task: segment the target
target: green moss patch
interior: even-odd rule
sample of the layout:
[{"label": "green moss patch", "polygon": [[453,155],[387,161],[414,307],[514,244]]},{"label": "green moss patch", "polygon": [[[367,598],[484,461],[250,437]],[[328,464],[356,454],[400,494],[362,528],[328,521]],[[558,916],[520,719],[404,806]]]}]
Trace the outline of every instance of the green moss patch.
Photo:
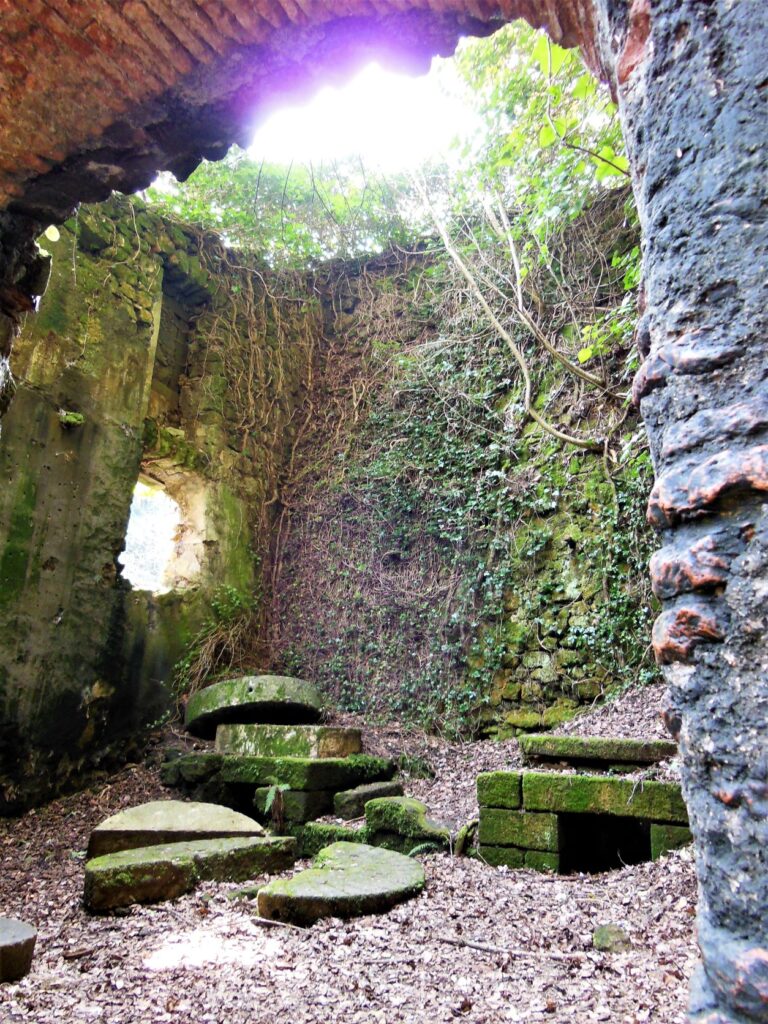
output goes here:
[{"label": "green moss patch", "polygon": [[230,783],[252,783],[258,786],[282,784],[293,790],[340,790],[371,781],[389,780],[395,772],[394,764],[387,759],[362,755],[354,755],[344,759],[332,758],[324,759],[290,758],[242,757],[233,755],[224,757],[220,773],[221,780]]},{"label": "green moss patch", "polygon": [[482,773],[477,777],[477,794],[478,802],[481,807],[489,807],[513,809],[520,808],[522,803],[522,774],[518,772],[503,772],[499,771]]},{"label": "green moss patch", "polygon": [[336,842],[369,843],[369,832],[365,826],[356,830],[350,827],[318,822],[309,822],[302,826],[295,826],[289,829],[290,833],[296,837],[298,844],[298,856],[303,857],[314,857],[319,851]]},{"label": "green moss patch", "polygon": [[402,796],[381,798],[368,801],[365,806],[366,825],[376,840],[377,835],[384,837],[394,836],[410,841],[404,846],[409,851],[416,846],[432,842],[439,848],[448,846],[450,842],[450,829],[429,819],[427,806],[417,799]]},{"label": "green moss patch", "polygon": [[319,853],[312,868],[289,879],[273,881],[259,891],[258,912],[266,918],[308,925],[323,917],[349,917],[385,912],[398,903],[421,892],[425,883],[424,869],[417,860],[389,851],[362,844],[337,842]]},{"label": "green moss patch", "polygon": [[318,725],[220,724],[216,732],[216,750],[222,753],[269,757],[340,758],[362,752],[361,730],[353,728],[341,728]]},{"label": "green moss patch", "polygon": [[592,814],[605,814],[641,818],[662,822],[687,823],[688,817],[680,786],[671,783],[651,782],[637,783],[631,780],[600,776],[574,775],[546,772],[524,772],[523,777],[523,805],[526,810]]},{"label": "green moss patch", "polygon": [[385,781],[365,784],[352,789],[336,793],[334,797],[334,812],[338,817],[349,820],[360,817],[365,813],[365,806],[371,800],[387,797],[398,797],[403,795],[403,789],[401,783],[394,781]]},{"label": "green moss patch", "polygon": [[670,851],[692,843],[692,835],[689,827],[664,824],[651,824],[650,831],[651,857],[655,860]]},{"label": "green moss patch", "polygon": [[553,814],[497,809],[481,808],[478,836],[481,845],[502,846],[514,846],[526,849],[550,852],[557,852],[559,847],[559,832],[557,816]]},{"label": "green moss patch", "polygon": [[288,837],[259,837],[213,839],[157,845],[122,851],[95,858],[86,864],[84,902],[89,911],[104,911],[137,903],[150,903],[175,898],[192,890],[200,881],[244,881],[266,872],[278,872],[290,867],[295,858],[295,839]]}]

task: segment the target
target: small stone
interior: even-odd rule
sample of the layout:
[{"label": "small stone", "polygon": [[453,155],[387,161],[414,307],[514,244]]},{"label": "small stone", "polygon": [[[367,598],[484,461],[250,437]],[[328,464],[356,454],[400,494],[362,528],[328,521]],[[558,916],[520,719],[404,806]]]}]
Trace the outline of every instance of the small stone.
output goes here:
[{"label": "small stone", "polygon": [[366,802],[377,798],[403,796],[403,786],[397,781],[386,781],[362,785],[350,790],[336,792],[334,799],[334,812],[337,817],[348,820],[360,817],[364,814]]},{"label": "small stone", "polygon": [[406,853],[426,843],[431,843],[440,848],[447,847],[450,843],[450,829],[429,819],[427,806],[420,801],[407,797],[388,797],[368,801],[365,806],[366,824],[371,834],[371,842],[375,845],[380,845]]},{"label": "small stone", "polygon": [[420,893],[425,885],[424,867],[416,860],[399,854],[362,844],[338,842],[321,851],[316,858],[313,868],[299,873],[292,878],[276,880],[260,890],[258,897],[258,910],[262,917],[309,926],[322,917],[350,917],[385,912],[397,904]]},{"label": "small stone", "polygon": [[249,817],[217,804],[169,800],[154,801],[131,808],[108,818],[92,831],[88,848],[88,857],[96,857],[120,851],[161,844],[219,838],[257,836],[265,835],[262,826]]},{"label": "small stone", "polygon": [[631,941],[626,931],[616,924],[611,923],[597,927],[593,934],[593,946],[597,951],[615,953],[628,951],[631,947]]},{"label": "small stone", "polygon": [[287,676],[260,675],[240,677],[217,682],[193,694],[186,707],[185,726],[193,734],[208,738],[214,738],[217,725],[228,722],[249,723],[297,724],[317,722],[322,709],[322,696],[315,686],[307,682]]},{"label": "small stone", "polygon": [[30,970],[37,934],[37,930],[32,926],[19,920],[4,917],[0,917],[0,982],[14,982],[25,976]]}]

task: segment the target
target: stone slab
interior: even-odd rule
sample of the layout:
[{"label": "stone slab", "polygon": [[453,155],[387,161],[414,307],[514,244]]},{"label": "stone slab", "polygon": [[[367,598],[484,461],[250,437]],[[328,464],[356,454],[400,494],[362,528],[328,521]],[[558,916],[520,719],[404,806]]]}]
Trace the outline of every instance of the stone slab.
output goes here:
[{"label": "stone slab", "polygon": [[369,844],[369,832],[365,826],[355,830],[351,827],[313,821],[301,826],[295,826],[289,827],[289,833],[297,837],[298,849],[298,855],[303,858],[313,857],[323,849],[336,842],[348,842]]},{"label": "stone slab", "polygon": [[334,797],[334,812],[336,816],[346,820],[350,820],[363,816],[366,803],[370,800],[385,797],[403,796],[403,786],[397,781],[386,781],[365,784],[350,790],[337,792]]},{"label": "stone slab", "polygon": [[273,758],[230,755],[224,756],[220,774],[222,781],[230,783],[248,783],[258,786],[283,784],[294,790],[342,790],[364,783],[391,779],[396,770],[394,764],[387,759],[360,754],[341,759]]},{"label": "stone slab", "polygon": [[560,862],[559,854],[552,852],[525,850],[525,867],[535,870],[540,871],[555,873],[559,872]]},{"label": "stone slab", "polygon": [[341,758],[360,753],[362,749],[361,730],[353,728],[343,728],[318,725],[221,724],[216,729],[216,751],[223,754],[235,754],[270,757]]},{"label": "stone slab", "polygon": [[639,784],[632,780],[595,775],[565,774],[549,772],[523,772],[523,805],[526,810],[565,813],[605,814],[646,819],[652,821],[687,824],[687,811],[679,785],[652,781]]},{"label": "stone slab", "polygon": [[213,739],[218,724],[229,722],[251,723],[294,724],[313,723],[319,719],[323,705],[322,696],[313,684],[292,677],[269,675],[255,675],[223,680],[198,691],[189,699],[185,714],[185,727],[195,735]]},{"label": "stone slab", "polygon": [[[299,790],[287,790],[282,792],[283,808],[283,817],[286,822],[298,824],[303,824],[331,812],[333,801],[333,792],[326,790],[303,791]],[[266,818],[271,817],[271,812],[266,812],[266,803],[272,787],[258,787],[255,792],[254,799],[254,806],[260,815]]]},{"label": "stone slab", "polygon": [[26,975],[30,969],[37,936],[37,931],[32,925],[16,919],[0,917],[0,982],[12,982],[17,981]]},{"label": "stone slab", "polygon": [[424,867],[415,859],[363,844],[338,842],[319,852],[311,869],[299,873],[292,878],[273,881],[259,891],[258,907],[261,917],[309,926],[320,918],[331,916],[344,918],[385,912],[397,904],[420,893],[425,885]]},{"label": "stone slab", "polygon": [[692,842],[692,834],[689,827],[664,824],[651,824],[650,831],[651,859],[655,860],[669,851],[677,849]]},{"label": "stone slab", "polygon": [[479,805],[498,808],[517,809],[522,806],[522,773],[517,771],[508,772],[498,771],[479,774],[477,780],[477,796]]},{"label": "stone slab", "polygon": [[243,814],[217,804],[168,800],[160,800],[136,806],[112,816],[96,827],[91,833],[87,854],[89,858],[125,850],[161,844],[219,838],[263,836],[265,831],[259,823]]},{"label": "stone slab", "polygon": [[244,881],[266,872],[278,872],[290,867],[295,859],[296,840],[291,837],[256,837],[213,839],[157,845],[122,851],[95,858],[86,864],[84,902],[90,911],[105,911],[138,903],[152,903],[175,898],[190,891],[201,881]]},{"label": "stone slab", "polygon": [[520,737],[518,741],[525,761],[534,763],[545,762],[566,762],[571,764],[640,765],[654,764],[677,755],[677,746],[674,742],[661,740],[644,741],[627,738],[562,736],[534,734]]},{"label": "stone slab", "polygon": [[559,828],[556,814],[488,808],[481,808],[479,821],[478,840],[481,845],[500,846],[513,846],[525,849],[557,853],[559,846]]}]

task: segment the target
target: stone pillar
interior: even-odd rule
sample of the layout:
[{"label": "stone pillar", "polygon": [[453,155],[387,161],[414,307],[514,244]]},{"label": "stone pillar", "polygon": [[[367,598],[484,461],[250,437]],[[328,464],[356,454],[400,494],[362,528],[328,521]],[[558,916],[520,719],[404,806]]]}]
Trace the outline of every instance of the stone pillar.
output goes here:
[{"label": "stone pillar", "polygon": [[649,434],[657,478],[647,512],[664,545],[651,562],[654,590],[665,606],[654,627],[654,647],[669,684],[674,727],[679,727],[684,769],[684,788],[696,842],[700,898],[698,929],[704,963],[693,983],[691,1019],[712,1024],[768,1021],[768,475],[768,244],[765,147],[768,136],[768,5],[762,0],[600,0],[605,65],[612,67],[630,154],[644,237],[644,308],[638,339],[644,362],[633,385]]}]

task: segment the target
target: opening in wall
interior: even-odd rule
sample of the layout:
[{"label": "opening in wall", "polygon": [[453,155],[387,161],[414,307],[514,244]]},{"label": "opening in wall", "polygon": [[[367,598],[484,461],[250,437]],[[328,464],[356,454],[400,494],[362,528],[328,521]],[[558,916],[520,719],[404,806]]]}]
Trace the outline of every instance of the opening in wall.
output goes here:
[{"label": "opening in wall", "polygon": [[175,587],[174,566],[177,556],[177,545],[181,541],[182,527],[182,512],[176,501],[169,495],[161,484],[142,476],[138,481],[134,490],[126,536],[124,552],[119,556],[123,576],[135,589],[164,594]]},{"label": "opening in wall", "polygon": [[618,869],[623,866],[641,863],[651,859],[650,826],[648,822],[632,818],[615,817],[610,815],[560,814],[558,818],[560,833],[560,873],[565,874],[581,872],[594,873]]}]

